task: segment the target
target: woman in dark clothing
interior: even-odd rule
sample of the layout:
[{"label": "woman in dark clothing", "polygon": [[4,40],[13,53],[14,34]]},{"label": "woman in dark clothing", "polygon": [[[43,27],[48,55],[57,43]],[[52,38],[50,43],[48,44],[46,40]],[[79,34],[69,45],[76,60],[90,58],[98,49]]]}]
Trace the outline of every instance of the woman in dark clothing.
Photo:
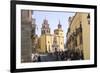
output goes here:
[{"label": "woman in dark clothing", "polygon": [[38,62],[41,62],[41,59],[39,54],[38,58]]}]

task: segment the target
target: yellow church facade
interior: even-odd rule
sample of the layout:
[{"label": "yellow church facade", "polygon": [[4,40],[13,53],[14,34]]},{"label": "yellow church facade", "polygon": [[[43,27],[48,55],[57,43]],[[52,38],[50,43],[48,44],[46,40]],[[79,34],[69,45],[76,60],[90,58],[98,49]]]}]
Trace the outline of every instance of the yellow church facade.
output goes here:
[{"label": "yellow church facade", "polygon": [[76,13],[75,16],[69,18],[69,26],[67,34],[67,43],[66,44],[68,49],[72,49],[77,50],[78,48],[81,52],[82,50],[83,56],[85,60],[90,59],[90,14],[88,13]]},{"label": "yellow church facade", "polygon": [[57,51],[61,51],[64,50],[64,34],[62,28],[61,30],[61,26],[62,25],[58,24],[58,28],[54,30],[54,34],[51,34],[50,31],[49,25],[47,20],[45,19],[43,22],[41,30],[41,34],[38,41],[39,41],[38,46],[39,44],[38,51],[40,53],[49,53]]},{"label": "yellow church facade", "polygon": [[39,46],[39,52],[41,53],[45,53],[53,51],[52,50],[52,45],[53,41],[51,40],[53,40],[53,36],[49,34],[43,34],[45,35],[41,35],[39,39],[41,40],[39,40],[40,44],[39,42],[40,46],[39,44],[40,48]]},{"label": "yellow church facade", "polygon": [[56,38],[57,43],[59,48],[58,51],[64,51],[64,33],[61,27],[60,22],[58,25],[58,29],[56,29],[54,30],[54,34]]}]

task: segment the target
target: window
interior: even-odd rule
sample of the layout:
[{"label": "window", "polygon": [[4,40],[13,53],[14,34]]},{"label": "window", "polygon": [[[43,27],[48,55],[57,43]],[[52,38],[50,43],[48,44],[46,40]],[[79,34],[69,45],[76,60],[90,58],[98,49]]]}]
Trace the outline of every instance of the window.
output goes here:
[{"label": "window", "polygon": [[62,46],[62,41],[61,44]]},{"label": "window", "polygon": [[77,46],[77,38],[75,38],[75,46]]},{"label": "window", "polygon": [[48,33],[50,33],[50,30],[47,30]]},{"label": "window", "polygon": [[55,33],[58,35],[58,32]]},{"label": "window", "polygon": [[83,40],[82,39],[82,33],[80,33],[80,43],[81,45]]}]

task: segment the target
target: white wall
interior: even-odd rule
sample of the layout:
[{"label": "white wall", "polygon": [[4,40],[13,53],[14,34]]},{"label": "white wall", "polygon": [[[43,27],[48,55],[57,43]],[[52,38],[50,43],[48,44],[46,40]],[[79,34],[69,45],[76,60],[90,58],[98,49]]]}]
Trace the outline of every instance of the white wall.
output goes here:
[{"label": "white wall", "polygon": [[[0,73],[10,73],[10,0],[1,0],[0,3]],[[63,70],[48,71],[42,71],[41,73],[52,73],[50,72],[54,73],[57,72],[55,73],[59,72],[57,73],[76,73],[74,72],[81,73],[88,73],[86,72],[91,73],[99,73],[100,71],[100,52],[99,54],[100,50],[100,44],[99,46],[100,42],[100,32],[99,34],[100,28],[99,29],[100,25],[100,16],[99,18],[100,14],[100,7],[99,3],[100,4],[99,0],[33,0],[35,1],[39,1],[52,2],[67,3],[71,3],[75,4],[73,3],[82,4],[90,4],[95,5],[97,4],[99,9],[98,10],[98,26],[97,24],[98,28],[97,26],[98,30],[98,52],[97,50],[98,54],[98,67],[96,68],[92,68],[78,69]],[[40,73],[41,72],[34,72],[36,73]]]}]

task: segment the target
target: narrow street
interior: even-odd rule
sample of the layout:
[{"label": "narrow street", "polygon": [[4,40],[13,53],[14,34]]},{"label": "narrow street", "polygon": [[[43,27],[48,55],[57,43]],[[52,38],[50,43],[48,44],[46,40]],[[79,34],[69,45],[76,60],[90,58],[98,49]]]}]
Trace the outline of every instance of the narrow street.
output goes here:
[{"label": "narrow street", "polygon": [[[67,61],[67,60],[84,60],[84,58],[83,58],[83,53],[80,52],[75,52],[75,51],[63,51],[63,52],[54,52],[54,53],[37,54],[37,56],[36,55],[34,55],[35,58],[34,58],[34,61],[33,62],[48,62],[48,61]],[[36,57],[35,56],[36,56]]]}]

